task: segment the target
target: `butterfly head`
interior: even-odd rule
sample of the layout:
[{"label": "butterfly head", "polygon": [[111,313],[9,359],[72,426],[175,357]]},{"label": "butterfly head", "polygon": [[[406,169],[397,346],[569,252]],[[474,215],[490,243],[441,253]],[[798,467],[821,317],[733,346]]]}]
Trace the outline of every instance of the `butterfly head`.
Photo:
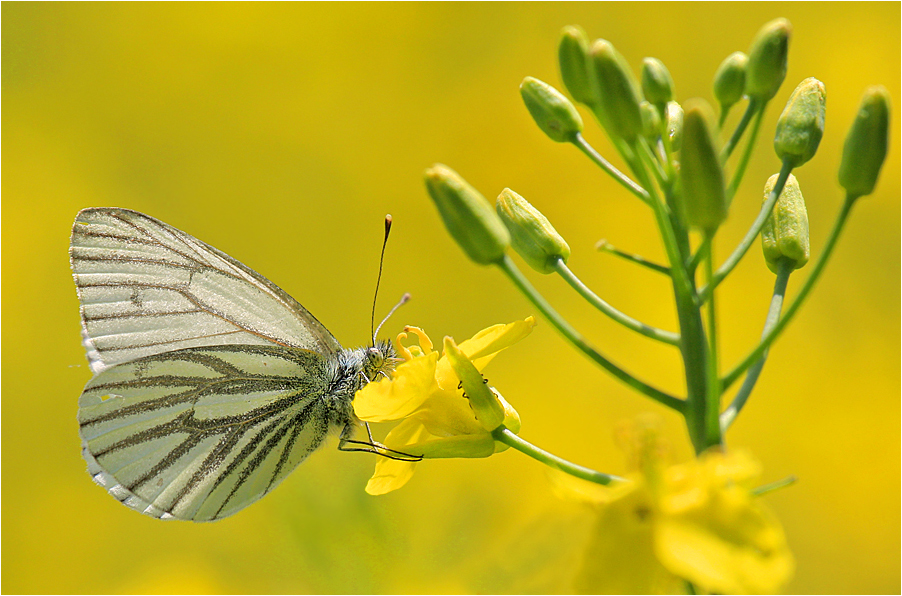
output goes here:
[{"label": "butterfly head", "polygon": [[365,360],[363,366],[363,372],[366,378],[372,380],[376,380],[379,375],[387,377],[394,368],[396,360],[396,354],[394,348],[389,340],[379,340],[365,350]]}]

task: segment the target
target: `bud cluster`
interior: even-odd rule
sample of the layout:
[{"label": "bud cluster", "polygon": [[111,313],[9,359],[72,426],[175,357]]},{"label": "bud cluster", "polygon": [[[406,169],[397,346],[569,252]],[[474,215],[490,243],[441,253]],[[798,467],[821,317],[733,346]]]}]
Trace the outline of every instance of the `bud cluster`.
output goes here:
[{"label": "bud cluster", "polygon": [[[544,214],[518,193],[504,187],[493,204],[455,172],[439,163],[426,171],[426,186],[449,233],[475,263],[497,266],[571,345],[632,388],[683,416],[691,443],[699,457],[723,450],[723,437],[752,392],[775,338],[785,328],[820,275],[857,198],[872,193],[887,153],[890,110],[889,94],[882,86],[867,89],[844,146],[838,177],[847,198],[810,274],[784,309],[789,274],[811,260],[808,212],[798,179],[792,173],[815,157],[826,127],[826,87],[815,77],[804,78],[791,93],[778,119],[772,142],[780,170],[765,183],[763,205],[739,243],[722,262],[715,253],[715,235],[728,217],[729,208],[750,162],[769,102],[776,96],[786,76],[791,24],[781,17],[762,26],[746,52],[735,51],[724,59],[713,77],[713,93],[719,114],[702,98],[677,102],[673,77],[660,59],[644,58],[638,79],[610,40],[590,40],[580,27],[564,27],[558,49],[562,82],[570,97],[535,77],[526,77],[519,86],[523,103],[542,132],[554,142],[572,144],[652,210],[668,262],[662,264],[606,244],[606,251],[670,278],[679,328],[669,331],[647,324],[608,303],[570,270],[571,247]],[[432,363],[449,373],[467,401],[465,433],[428,441],[411,452],[426,457],[485,457],[510,446],[560,470],[602,484],[621,479],[573,465],[527,444],[517,433],[521,425],[518,413],[481,375],[478,363],[487,360],[488,348],[474,357],[472,343],[458,345],[446,336],[443,349],[447,362]],[[629,330],[678,348],[685,374],[685,397],[665,392],[611,361],[554,309],[516,265],[511,252],[540,274],[556,274],[592,306]],[[761,338],[739,364],[721,376],[717,291],[759,236],[766,265],[777,277]],[[748,584],[750,562],[776,554],[772,531],[766,541],[756,540],[764,517],[745,508],[736,515],[699,514],[708,532],[713,517],[728,519],[721,533],[730,538],[723,552],[740,553],[738,583],[720,583],[729,565],[709,563],[721,555],[699,557],[705,569],[716,571],[716,582],[698,582],[687,571],[685,577],[707,593],[772,592],[787,576],[792,559],[782,557],[773,583]],[[584,122],[576,104],[581,104],[604,129],[629,171],[621,173],[583,138]],[[638,465],[652,493],[659,492],[663,467]],[[746,108],[732,133],[724,131],[730,109],[742,101]],[[680,544],[662,555],[656,545],[655,555],[683,563],[686,548]],[[717,537],[691,549],[700,552],[718,541]],[[633,501],[624,506],[625,519],[636,512]],[[722,405],[728,390],[734,393],[727,408]],[[473,342],[495,343],[477,335]],[[445,376],[429,374],[429,382],[434,382]],[[733,504],[745,506],[750,501],[744,497]],[[752,518],[754,535],[746,532]],[[743,378],[737,391],[730,387]]]},{"label": "bud cluster", "polygon": [[[742,160],[730,185],[723,167],[736,143],[734,138],[721,149],[719,138],[729,108],[747,98],[748,111],[734,137],[740,137],[747,125],[777,93],[785,78],[792,25],[781,17],[766,24],[758,31],[747,52],[735,51],[723,60],[713,78],[713,93],[721,111],[719,121],[708,103],[699,99],[676,102],[672,76],[661,60],[651,57],[644,58],[638,81],[623,56],[605,39],[590,40],[581,27],[564,27],[558,48],[561,78],[572,99],[589,109],[636,173],[636,156],[658,160],[656,172],[669,208],[675,209],[676,226],[712,235],[727,218],[728,208],[745,166]],[[426,172],[427,186],[450,233],[476,263],[500,265],[510,247],[538,272],[551,273],[570,258],[570,247],[540,211],[511,189],[503,189],[493,209],[485,198],[452,170],[438,164]],[[788,173],[814,158],[824,132],[826,112],[826,88],[817,78],[809,77],[796,86],[779,117],[774,138],[774,149],[785,171],[767,182],[765,197],[773,193],[778,178],[786,182],[771,214],[759,222],[767,265],[776,272],[779,260],[788,259],[797,269],[809,260],[807,213],[797,179]],[[852,198],[872,193],[888,148],[889,96],[883,87],[868,88],[844,147],[838,180]],[[526,77],[519,87],[523,102],[540,129],[555,142],[574,143],[585,151],[583,119],[573,102],[552,86],[534,77]]]}]

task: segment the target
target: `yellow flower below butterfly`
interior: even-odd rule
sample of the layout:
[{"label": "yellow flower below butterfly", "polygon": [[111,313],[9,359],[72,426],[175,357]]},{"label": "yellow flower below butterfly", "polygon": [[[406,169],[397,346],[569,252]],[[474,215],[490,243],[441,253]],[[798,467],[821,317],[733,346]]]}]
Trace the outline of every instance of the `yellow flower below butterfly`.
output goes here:
[{"label": "yellow flower below butterfly", "polygon": [[678,593],[685,589],[684,580],[707,592],[730,594],[776,593],[790,578],[794,565],[780,523],[751,490],[761,467],[745,453],[708,451],[688,463],[668,466],[655,437],[648,433],[638,441],[641,453],[636,453],[638,472],[628,476],[631,481],[610,487],[581,486],[580,497],[598,507],[599,517],[586,554],[583,568],[577,577],[576,588],[579,593]]},{"label": "yellow flower below butterfly", "polygon": [[[441,357],[426,334],[420,328],[408,327],[397,337],[396,348],[403,361],[396,367],[392,378],[370,383],[357,393],[353,402],[356,415],[364,422],[402,421],[385,437],[384,444],[389,449],[426,458],[482,458],[504,450],[508,447],[494,440],[490,431],[502,424],[515,433],[520,429],[519,415],[496,391],[482,384],[478,374],[499,351],[519,341],[530,333],[536,321],[530,317],[525,320],[487,328],[457,346],[451,338],[444,339],[444,352]],[[371,495],[385,494],[402,486],[412,477],[416,464],[412,462],[381,458],[365,490]],[[407,333],[416,335],[420,345],[404,346]],[[480,381],[473,385],[473,376]]]}]

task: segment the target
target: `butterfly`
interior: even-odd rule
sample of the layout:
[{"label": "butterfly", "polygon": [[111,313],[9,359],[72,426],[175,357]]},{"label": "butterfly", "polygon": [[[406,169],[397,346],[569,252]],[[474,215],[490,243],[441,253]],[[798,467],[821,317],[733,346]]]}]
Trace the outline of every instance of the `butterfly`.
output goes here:
[{"label": "butterfly", "polygon": [[78,415],[83,455],[94,481],[127,506],[155,518],[212,521],[231,515],[266,495],[323,442],[329,431],[339,430],[339,450],[373,452],[403,460],[406,454],[389,455],[378,443],[351,439],[359,423],[352,406],[354,393],[376,377],[389,375],[396,359],[391,342],[373,340],[372,346],[344,350],[334,336],[298,302],[263,276],[215,248],[152,217],[122,208],[90,208],[78,212],[71,235],[70,260],[80,305],[83,342],[93,375],[80,397]]}]

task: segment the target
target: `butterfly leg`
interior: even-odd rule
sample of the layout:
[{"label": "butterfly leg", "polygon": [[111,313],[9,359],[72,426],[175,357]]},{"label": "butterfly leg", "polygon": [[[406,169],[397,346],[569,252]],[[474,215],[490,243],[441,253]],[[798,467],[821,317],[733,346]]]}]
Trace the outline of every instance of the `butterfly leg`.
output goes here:
[{"label": "butterfly leg", "polygon": [[[350,451],[373,453],[393,460],[411,462],[419,462],[424,458],[419,455],[415,455],[391,449],[380,443],[375,441],[373,437],[368,423],[364,423],[368,434],[368,441],[362,441],[351,439],[350,437],[356,427],[353,425],[347,425],[343,430],[339,439],[338,449],[344,451]],[[360,445],[364,447],[347,447],[347,445]]]}]

